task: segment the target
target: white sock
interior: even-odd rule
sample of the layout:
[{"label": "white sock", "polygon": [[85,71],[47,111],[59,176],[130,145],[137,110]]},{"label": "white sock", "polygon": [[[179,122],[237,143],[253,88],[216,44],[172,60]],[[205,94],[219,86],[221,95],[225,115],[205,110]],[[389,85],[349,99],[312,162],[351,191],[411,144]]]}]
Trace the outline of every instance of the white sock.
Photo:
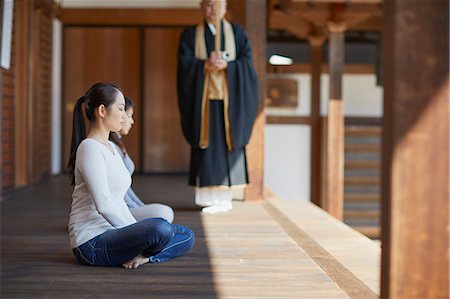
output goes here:
[{"label": "white sock", "polygon": [[223,205],[214,205],[212,206],[205,207],[202,209],[202,213],[209,214],[214,214],[222,212],[226,212],[230,210],[227,206]]}]

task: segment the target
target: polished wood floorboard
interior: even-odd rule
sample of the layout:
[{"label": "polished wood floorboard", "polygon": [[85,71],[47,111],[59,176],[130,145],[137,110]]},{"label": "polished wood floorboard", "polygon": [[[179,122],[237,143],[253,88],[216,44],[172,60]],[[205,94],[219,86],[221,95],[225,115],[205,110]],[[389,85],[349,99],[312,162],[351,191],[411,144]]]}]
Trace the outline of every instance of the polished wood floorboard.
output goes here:
[{"label": "polished wood floorboard", "polygon": [[[233,211],[227,213],[203,216],[193,203],[193,190],[185,184],[187,180],[184,176],[149,176],[136,176],[133,185],[135,190],[145,202],[165,202],[175,209],[175,222],[191,227],[196,233],[196,245],[190,253],[183,257],[164,263],[152,265],[148,264],[132,271],[120,268],[90,267],[78,265],[69,248],[67,226],[72,191],[65,176],[56,176],[7,196],[0,204],[1,220],[1,298],[297,298],[354,298],[351,293],[342,288],[311,256],[280,222],[267,207],[267,203],[235,202]],[[361,288],[368,288],[363,283]]]}]

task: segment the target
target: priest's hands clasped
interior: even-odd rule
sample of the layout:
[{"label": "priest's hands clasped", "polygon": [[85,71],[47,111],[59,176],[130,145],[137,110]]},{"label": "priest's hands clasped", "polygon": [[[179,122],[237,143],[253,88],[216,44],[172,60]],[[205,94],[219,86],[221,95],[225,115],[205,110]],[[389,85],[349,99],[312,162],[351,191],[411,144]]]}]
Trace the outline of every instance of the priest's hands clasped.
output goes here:
[{"label": "priest's hands clasped", "polygon": [[213,72],[222,70],[227,68],[228,63],[227,62],[227,61],[222,58],[223,56],[221,51],[213,51],[210,56],[205,62],[205,70],[207,70]]}]

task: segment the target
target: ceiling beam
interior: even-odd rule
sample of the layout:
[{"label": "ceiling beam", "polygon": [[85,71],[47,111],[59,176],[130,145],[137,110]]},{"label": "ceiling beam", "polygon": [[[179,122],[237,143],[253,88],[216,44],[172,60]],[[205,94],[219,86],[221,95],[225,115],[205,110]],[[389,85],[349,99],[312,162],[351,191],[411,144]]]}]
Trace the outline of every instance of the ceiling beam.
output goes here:
[{"label": "ceiling beam", "polygon": [[272,0],[269,11],[269,29],[282,29],[290,32],[300,38],[306,38],[309,33],[315,28],[319,28],[326,29],[327,23],[331,21],[345,22],[348,30],[363,31],[381,31],[382,27],[383,10],[381,4],[368,3],[375,0],[347,1],[345,5],[341,2],[325,1],[321,1],[312,5],[310,3],[315,1],[304,1],[298,2],[294,0],[280,0],[278,1]]},{"label": "ceiling beam", "polygon": [[61,9],[61,19],[64,25],[142,25],[176,25],[185,26],[195,24],[202,19],[201,11],[198,9],[100,9],[90,8],[86,9],[72,8]]},{"label": "ceiling beam", "polygon": [[286,1],[289,2],[293,4],[300,3],[307,3],[312,5],[320,3],[332,4],[333,3],[353,4],[380,4],[382,0],[290,0]]},{"label": "ceiling beam", "polygon": [[288,14],[282,11],[278,10],[274,10],[270,13],[269,22],[269,29],[279,29],[287,31],[296,36],[297,38],[304,39],[306,38],[312,29],[311,23],[304,19],[300,16],[293,14]]}]

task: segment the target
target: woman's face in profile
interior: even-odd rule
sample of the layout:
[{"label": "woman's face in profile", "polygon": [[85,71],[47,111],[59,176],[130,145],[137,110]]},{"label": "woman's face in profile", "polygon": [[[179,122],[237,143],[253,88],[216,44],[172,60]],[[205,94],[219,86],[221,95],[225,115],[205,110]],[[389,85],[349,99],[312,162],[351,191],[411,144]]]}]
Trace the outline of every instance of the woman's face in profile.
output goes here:
[{"label": "woman's face in profile", "polygon": [[122,92],[118,92],[114,103],[107,108],[106,113],[104,120],[104,123],[106,127],[110,131],[112,131],[117,132],[122,126],[126,119],[125,102]]},{"label": "woman's face in profile", "polygon": [[126,117],[122,125],[122,127],[120,131],[118,132],[122,135],[127,135],[131,129],[134,123],[133,115],[134,113],[134,109],[131,107],[129,107],[126,111]]}]

